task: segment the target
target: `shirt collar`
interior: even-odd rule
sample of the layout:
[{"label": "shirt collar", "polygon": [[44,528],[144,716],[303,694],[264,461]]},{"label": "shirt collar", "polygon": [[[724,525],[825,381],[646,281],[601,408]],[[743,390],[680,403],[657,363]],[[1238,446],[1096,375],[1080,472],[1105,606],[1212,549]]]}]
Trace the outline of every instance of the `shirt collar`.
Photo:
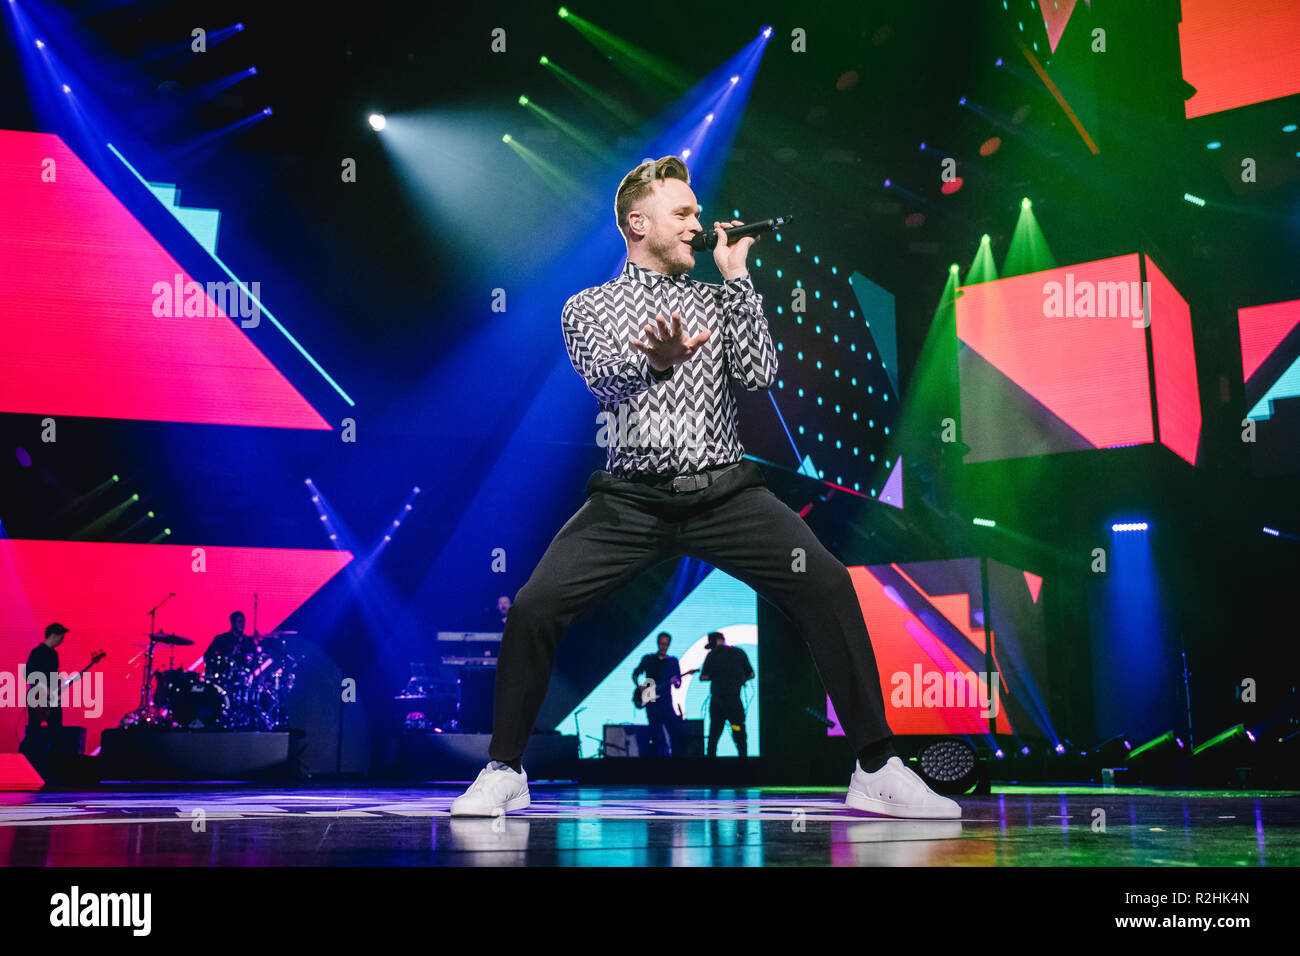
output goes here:
[{"label": "shirt collar", "polygon": [[627,259],[622,275],[648,287],[653,288],[662,282],[667,281],[680,285],[685,284],[689,279],[690,272],[685,272],[672,276],[666,275],[653,270],[646,269]]}]

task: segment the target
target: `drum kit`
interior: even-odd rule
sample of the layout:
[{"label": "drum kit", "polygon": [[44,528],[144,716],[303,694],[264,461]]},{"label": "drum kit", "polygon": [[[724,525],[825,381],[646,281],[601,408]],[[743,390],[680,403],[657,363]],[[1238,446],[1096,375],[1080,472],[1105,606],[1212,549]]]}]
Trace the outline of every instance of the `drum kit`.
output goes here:
[{"label": "drum kit", "polygon": [[[120,726],[191,730],[273,731],[289,729],[286,700],[294,684],[297,659],[289,652],[283,637],[297,635],[296,631],[279,630],[263,634],[248,634],[227,654],[208,658],[204,674],[174,666],[174,648],[194,645],[194,641],[183,636],[161,632],[149,632],[140,707],[122,719]],[[155,650],[159,645],[172,648],[166,669],[154,669]]]}]

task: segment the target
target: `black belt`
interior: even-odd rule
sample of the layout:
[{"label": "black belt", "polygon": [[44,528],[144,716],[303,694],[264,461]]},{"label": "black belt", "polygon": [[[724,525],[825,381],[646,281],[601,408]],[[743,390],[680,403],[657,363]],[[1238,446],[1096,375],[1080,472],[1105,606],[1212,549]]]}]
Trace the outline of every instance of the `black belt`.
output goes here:
[{"label": "black belt", "polygon": [[643,483],[664,490],[671,490],[678,494],[689,493],[701,490],[716,482],[719,477],[738,466],[740,462],[734,463],[692,474],[675,476],[650,474],[631,476],[627,480]]}]

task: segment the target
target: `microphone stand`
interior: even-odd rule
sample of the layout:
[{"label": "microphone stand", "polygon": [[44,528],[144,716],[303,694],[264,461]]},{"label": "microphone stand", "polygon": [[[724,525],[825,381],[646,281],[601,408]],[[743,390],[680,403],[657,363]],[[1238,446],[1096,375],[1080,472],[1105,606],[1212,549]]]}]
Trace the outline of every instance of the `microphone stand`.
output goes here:
[{"label": "microphone stand", "polygon": [[149,611],[150,623],[149,635],[150,639],[141,697],[141,703],[140,708],[142,712],[147,712],[152,709],[152,682],[156,626],[156,612],[175,595],[174,591],[165,598]]}]

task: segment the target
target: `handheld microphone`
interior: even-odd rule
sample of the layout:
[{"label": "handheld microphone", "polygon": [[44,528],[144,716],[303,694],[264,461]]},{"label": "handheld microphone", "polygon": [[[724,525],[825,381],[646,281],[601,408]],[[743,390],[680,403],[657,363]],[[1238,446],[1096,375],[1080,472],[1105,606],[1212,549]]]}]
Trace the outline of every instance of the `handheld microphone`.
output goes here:
[{"label": "handheld microphone", "polygon": [[[737,239],[758,235],[763,232],[771,231],[779,228],[792,221],[792,216],[786,216],[754,222],[732,227],[723,227],[729,243]],[[717,246],[717,231],[707,230],[693,236],[689,244],[698,251],[712,250]]]}]

